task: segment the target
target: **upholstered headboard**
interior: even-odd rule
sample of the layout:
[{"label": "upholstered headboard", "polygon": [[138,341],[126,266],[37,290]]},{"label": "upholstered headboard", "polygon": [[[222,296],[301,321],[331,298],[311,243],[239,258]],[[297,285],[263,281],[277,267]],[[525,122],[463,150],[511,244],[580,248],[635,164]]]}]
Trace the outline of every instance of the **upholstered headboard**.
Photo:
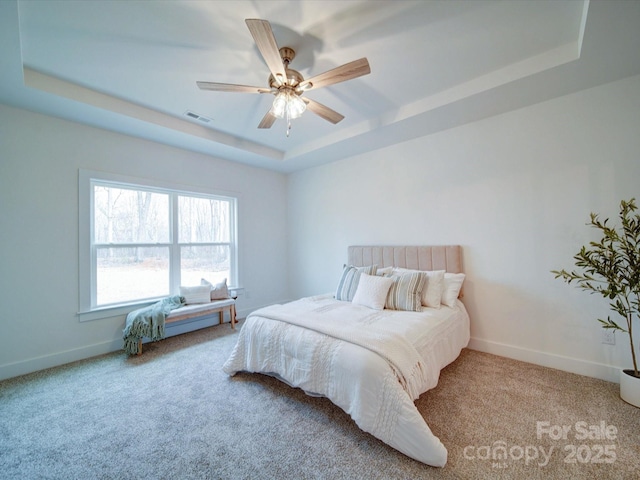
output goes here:
[{"label": "upholstered headboard", "polygon": [[392,266],[402,268],[428,271],[435,270],[445,270],[451,273],[463,273],[462,258],[462,249],[460,245],[447,245],[443,246],[348,246],[348,264],[356,266],[363,266],[376,264],[380,267]]}]

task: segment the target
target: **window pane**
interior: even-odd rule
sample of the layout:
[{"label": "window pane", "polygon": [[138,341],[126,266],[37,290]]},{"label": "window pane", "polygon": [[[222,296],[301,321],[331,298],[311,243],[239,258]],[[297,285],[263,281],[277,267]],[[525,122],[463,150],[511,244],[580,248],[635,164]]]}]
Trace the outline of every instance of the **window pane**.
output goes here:
[{"label": "window pane", "polygon": [[210,198],[203,198],[179,196],[179,216],[180,220],[179,229],[179,242],[184,243],[197,243],[204,242],[208,243],[217,242],[230,242],[230,236],[229,226],[230,218],[230,205],[229,201]]},{"label": "window pane", "polygon": [[170,241],[169,214],[169,195],[140,190],[134,190],[94,185],[94,234],[96,243],[166,243]]},{"label": "window pane", "polygon": [[169,273],[169,247],[138,247],[136,248],[97,248],[97,305],[105,305],[115,303],[165,296],[170,294]]},{"label": "window pane", "polygon": [[181,247],[181,285],[199,285],[202,277],[214,284],[221,281],[226,277],[229,285],[230,279],[230,249],[227,245],[223,246]]}]

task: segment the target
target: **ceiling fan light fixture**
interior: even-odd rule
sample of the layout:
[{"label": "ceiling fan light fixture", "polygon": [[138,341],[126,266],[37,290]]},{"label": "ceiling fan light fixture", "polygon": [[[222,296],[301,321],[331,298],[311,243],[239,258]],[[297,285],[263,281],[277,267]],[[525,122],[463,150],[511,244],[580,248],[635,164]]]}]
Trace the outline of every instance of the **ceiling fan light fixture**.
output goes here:
[{"label": "ceiling fan light fixture", "polygon": [[276,95],[271,110],[272,115],[278,118],[286,118],[290,120],[298,118],[303,114],[306,109],[306,103],[297,95],[288,89],[281,89]]}]

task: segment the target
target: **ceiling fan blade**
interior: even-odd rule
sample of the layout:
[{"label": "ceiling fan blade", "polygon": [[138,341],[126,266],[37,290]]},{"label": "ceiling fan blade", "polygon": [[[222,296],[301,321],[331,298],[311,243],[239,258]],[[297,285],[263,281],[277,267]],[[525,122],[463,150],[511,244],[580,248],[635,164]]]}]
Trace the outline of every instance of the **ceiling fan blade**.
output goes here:
[{"label": "ceiling fan blade", "polygon": [[271,89],[267,89],[262,87],[257,87],[242,85],[221,83],[213,82],[197,81],[196,83],[199,88],[203,90],[219,91],[224,92],[254,93],[271,93]]},{"label": "ceiling fan blade", "polygon": [[266,129],[271,128],[271,127],[274,123],[276,119],[276,118],[272,113],[271,115],[271,111],[268,111],[263,118],[258,126],[259,129]]},{"label": "ceiling fan blade", "polygon": [[276,82],[280,85],[286,81],[286,74],[282,59],[270,24],[267,20],[253,19],[246,19],[245,21],[253,37],[256,44]]},{"label": "ceiling fan blade", "polygon": [[324,119],[334,124],[336,124],[342,120],[344,116],[320,103],[310,99],[306,98],[302,98],[305,103],[306,103],[308,108],[314,113]]},{"label": "ceiling fan blade", "polygon": [[299,84],[300,89],[307,91],[313,88],[318,88],[334,84],[356,78],[370,73],[371,71],[367,58],[361,58],[338,67],[304,81]]}]

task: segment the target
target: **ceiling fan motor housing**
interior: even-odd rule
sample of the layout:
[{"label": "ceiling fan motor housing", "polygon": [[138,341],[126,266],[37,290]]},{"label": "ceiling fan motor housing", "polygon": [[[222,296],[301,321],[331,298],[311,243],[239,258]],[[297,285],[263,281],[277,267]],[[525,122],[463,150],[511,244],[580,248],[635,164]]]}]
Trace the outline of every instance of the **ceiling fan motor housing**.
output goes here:
[{"label": "ceiling fan motor housing", "polygon": [[[285,70],[287,78],[287,82],[281,86],[288,86],[294,88],[305,79],[298,71],[292,69],[286,68]],[[271,74],[268,81],[271,88],[279,89],[279,86]]]},{"label": "ceiling fan motor housing", "polygon": [[[281,85],[277,83],[273,75],[269,75],[268,82],[271,88],[276,89],[287,86],[295,89],[296,86],[304,80],[304,78],[298,71],[288,68],[289,63],[295,58],[295,51],[289,47],[281,47],[279,50],[285,69],[286,76],[287,78],[285,83]],[[302,92],[294,92],[299,95]]]}]

